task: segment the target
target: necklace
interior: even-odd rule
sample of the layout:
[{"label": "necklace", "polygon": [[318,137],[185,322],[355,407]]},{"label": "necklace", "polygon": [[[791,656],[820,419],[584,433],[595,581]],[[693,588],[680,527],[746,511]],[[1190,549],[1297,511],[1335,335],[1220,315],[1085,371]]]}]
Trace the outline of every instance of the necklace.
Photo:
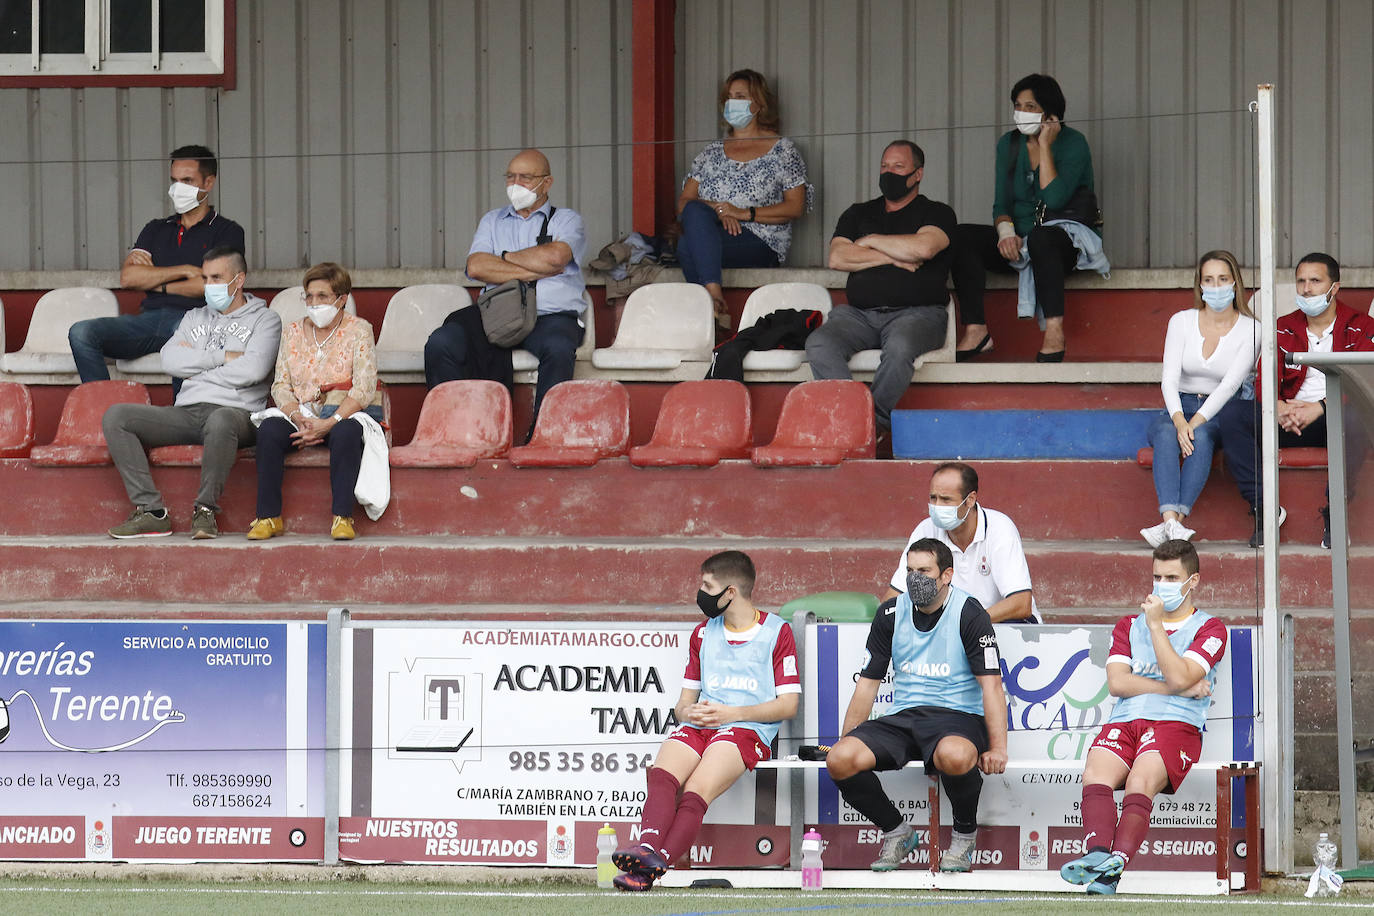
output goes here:
[{"label": "necklace", "polygon": [[318,339],[318,329],[312,325],[311,328],[316,347],[317,355],[322,355],[324,351],[325,346],[337,331],[340,325],[336,325],[323,342]]}]

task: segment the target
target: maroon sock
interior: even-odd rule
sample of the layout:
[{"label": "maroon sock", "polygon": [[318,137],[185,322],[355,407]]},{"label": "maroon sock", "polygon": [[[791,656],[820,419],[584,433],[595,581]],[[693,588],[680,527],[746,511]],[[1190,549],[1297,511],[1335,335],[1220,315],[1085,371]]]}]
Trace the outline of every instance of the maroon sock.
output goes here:
[{"label": "maroon sock", "polygon": [[1110,851],[1117,828],[1117,811],[1114,799],[1114,790],[1105,785],[1095,784],[1084,784],[1082,790],[1081,816],[1084,833],[1084,853],[1095,850]]},{"label": "maroon sock", "polygon": [[677,809],[677,814],[667,835],[662,844],[665,860],[672,864],[685,853],[700,829],[707,807],[707,802],[695,792],[685,792]]},{"label": "maroon sock", "polygon": [[653,766],[647,773],[647,796],[642,811],[640,827],[640,841],[656,850],[661,848],[674,821],[677,809],[677,795],[680,785],[677,779],[665,769]]},{"label": "maroon sock", "polygon": [[1112,851],[1127,861],[1137,852],[1144,840],[1148,830],[1152,806],[1152,798],[1143,794],[1136,793],[1126,795],[1123,801],[1123,808]]}]

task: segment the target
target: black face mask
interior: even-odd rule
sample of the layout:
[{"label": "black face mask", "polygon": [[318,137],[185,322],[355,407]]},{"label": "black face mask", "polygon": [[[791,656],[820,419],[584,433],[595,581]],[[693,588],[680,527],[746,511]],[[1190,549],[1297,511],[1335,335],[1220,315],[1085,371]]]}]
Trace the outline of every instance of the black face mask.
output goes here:
[{"label": "black face mask", "polygon": [[908,180],[915,173],[901,174],[890,172],[882,172],[879,177],[879,184],[882,195],[889,201],[896,202],[909,194],[914,189],[906,184]]},{"label": "black face mask", "polygon": [[713,619],[724,613],[734,599],[727,601],[724,607],[717,606],[720,599],[730,587],[726,586],[720,593],[712,595],[704,590],[699,589],[696,598],[698,607],[708,619]]}]

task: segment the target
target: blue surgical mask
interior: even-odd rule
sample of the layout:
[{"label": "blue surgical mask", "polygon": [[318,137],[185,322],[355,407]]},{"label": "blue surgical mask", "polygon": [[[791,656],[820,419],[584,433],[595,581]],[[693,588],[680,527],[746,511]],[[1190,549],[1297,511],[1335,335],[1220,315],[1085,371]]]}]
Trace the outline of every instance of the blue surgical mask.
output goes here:
[{"label": "blue surgical mask", "polygon": [[750,109],[752,104],[748,99],[726,99],[724,107],[724,118],[728,124],[737,129],[745,127],[752,121],[754,116]]},{"label": "blue surgical mask", "polygon": [[929,516],[933,524],[938,528],[948,531],[958,527],[967,519],[967,512],[960,516],[959,510],[969,498],[965,497],[959,504],[952,506],[937,505],[932,503],[928,505]]},{"label": "blue surgical mask", "polygon": [[1297,306],[1306,314],[1311,317],[1319,315],[1327,309],[1329,305],[1328,297],[1330,290],[1317,296],[1304,297],[1300,295],[1296,296]]},{"label": "blue surgical mask", "polygon": [[1166,612],[1172,613],[1181,606],[1186,595],[1192,591],[1191,586],[1186,593],[1183,589],[1183,583],[1177,582],[1157,581],[1153,583],[1152,593],[1160,598]]},{"label": "blue surgical mask", "polygon": [[233,301],[234,295],[229,292],[232,282],[227,284],[206,284],[204,295],[206,304],[217,312],[224,312]]},{"label": "blue surgical mask", "polygon": [[1201,297],[1204,303],[1213,311],[1222,312],[1230,308],[1235,298],[1235,292],[1234,283],[1225,286],[1201,287]]}]

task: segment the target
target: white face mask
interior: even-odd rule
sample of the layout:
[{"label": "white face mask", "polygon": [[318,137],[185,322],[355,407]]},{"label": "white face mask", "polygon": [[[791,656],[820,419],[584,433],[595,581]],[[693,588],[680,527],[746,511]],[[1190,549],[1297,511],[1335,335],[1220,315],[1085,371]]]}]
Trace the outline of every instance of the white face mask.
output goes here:
[{"label": "white face mask", "polygon": [[328,326],[337,316],[338,309],[335,303],[307,306],[306,310],[309,320],[318,328],[322,329]]},{"label": "white face mask", "polygon": [[181,182],[173,182],[168,191],[168,195],[172,202],[176,213],[184,214],[196,208],[201,202],[199,195],[201,189]]},{"label": "white face mask", "polygon": [[[538,198],[538,193],[516,182],[512,182],[506,186],[506,193],[512,207],[517,210],[526,210],[534,205]],[[542,178],[536,188],[543,184]]]},{"label": "white face mask", "polygon": [[1315,296],[1307,297],[1296,295],[1296,302],[1298,306],[1307,316],[1315,317],[1325,312],[1329,305],[1328,297],[1331,291],[1329,288],[1326,292]]},{"label": "white face mask", "polygon": [[1021,133],[1028,136],[1038,134],[1043,120],[1043,113],[1014,110],[1013,115],[1015,126]]}]

